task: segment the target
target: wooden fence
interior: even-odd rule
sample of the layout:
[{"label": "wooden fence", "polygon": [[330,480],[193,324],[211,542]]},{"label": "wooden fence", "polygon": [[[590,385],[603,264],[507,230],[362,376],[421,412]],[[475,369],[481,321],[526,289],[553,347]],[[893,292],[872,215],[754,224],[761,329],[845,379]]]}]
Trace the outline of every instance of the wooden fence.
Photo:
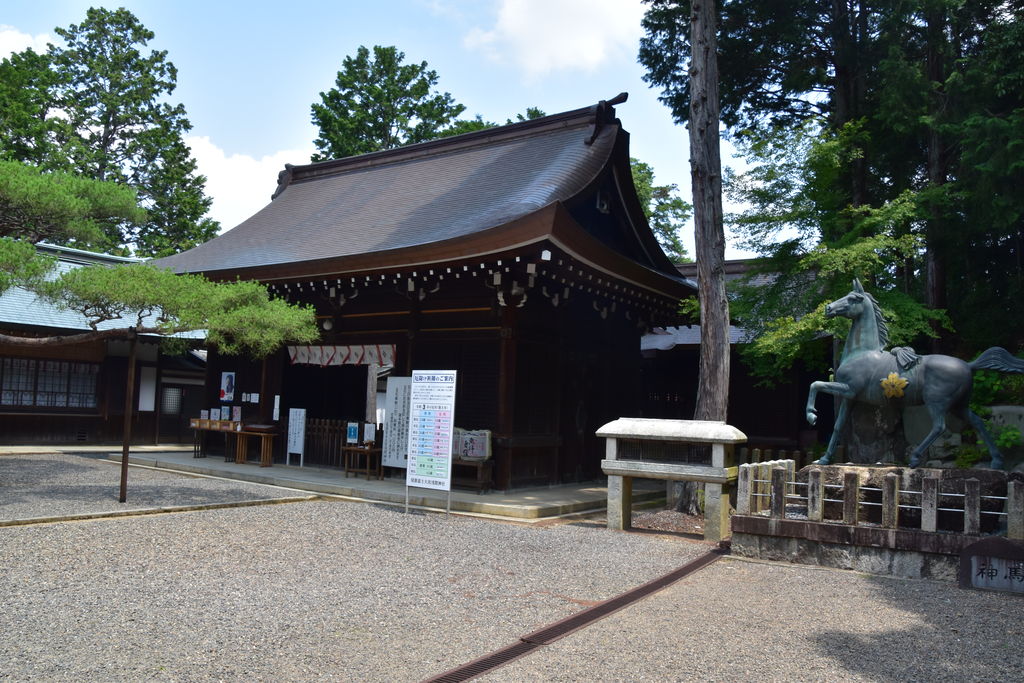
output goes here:
[{"label": "wooden fence", "polygon": [[307,465],[340,468],[344,467],[342,452],[345,442],[347,422],[339,419],[314,419],[307,420],[306,425],[304,460]]},{"label": "wooden fence", "polygon": [[[885,475],[880,488],[861,486],[857,472],[846,471],[841,485],[824,484],[820,468],[808,469],[806,482],[795,481],[796,464],[794,460],[776,461],[740,465],[737,486],[737,515],[768,514],[769,518],[839,523],[852,526],[868,524],[886,529],[911,528],[926,532],[945,530],[960,532],[966,535],[979,535],[982,531],[984,515],[1002,518],[995,524],[991,518],[985,526],[997,529],[1011,539],[1024,539],[1024,482],[1014,479],[1007,481],[1007,496],[981,495],[981,483],[975,478],[964,479],[962,492],[940,492],[940,478],[928,475],[921,479],[921,490],[900,490],[900,476],[892,472]],[[962,518],[962,527],[957,529],[939,529],[939,520],[942,513],[947,517]],[[877,523],[864,521],[868,519],[878,519]]]}]

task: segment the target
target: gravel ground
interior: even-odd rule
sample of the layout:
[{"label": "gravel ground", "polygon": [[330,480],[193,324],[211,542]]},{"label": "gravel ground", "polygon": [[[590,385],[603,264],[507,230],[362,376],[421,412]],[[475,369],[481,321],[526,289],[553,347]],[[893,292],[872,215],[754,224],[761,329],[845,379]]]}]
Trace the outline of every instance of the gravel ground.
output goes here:
[{"label": "gravel ground", "polygon": [[961,590],[953,585],[870,576],[846,571],[744,561],[726,558],[650,597],[483,677],[484,681],[740,681],[763,680],[800,681],[1020,681],[1024,665],[1024,600],[1012,595]]},{"label": "gravel ground", "polygon": [[619,533],[573,525],[533,528],[453,516],[413,514],[366,504],[317,501],[311,502],[0,528],[0,663],[0,679],[63,681],[351,680],[368,681],[414,681],[449,669],[516,640],[519,636],[664,573],[701,554],[707,547],[671,537]]},{"label": "gravel ground", "polygon": [[[418,681],[515,642],[517,637],[670,571],[705,552],[709,546],[674,535],[610,532],[592,521],[531,527],[446,515],[403,514],[392,507],[312,500],[307,502],[0,528],[0,680],[89,681]],[[966,591],[940,583],[879,578],[848,572],[725,559],[640,602],[484,677],[492,681],[830,680],[1020,680],[1024,659],[1021,597]],[[0,518],[108,509],[115,496],[117,467],[85,458],[4,456],[0,458]],[[155,506],[272,496],[275,489],[131,468],[128,500],[141,507],[148,487]],[[658,524],[682,526],[684,521],[654,515]],[[48,485],[32,484],[25,466]],[[12,476],[11,463],[28,460]]]},{"label": "gravel ground", "polygon": [[196,505],[293,497],[309,494],[256,484],[189,476],[184,474],[131,466],[129,471],[127,503],[118,503],[120,480],[120,463],[112,463],[92,457],[61,454],[46,455],[0,455],[0,521],[171,506]]}]

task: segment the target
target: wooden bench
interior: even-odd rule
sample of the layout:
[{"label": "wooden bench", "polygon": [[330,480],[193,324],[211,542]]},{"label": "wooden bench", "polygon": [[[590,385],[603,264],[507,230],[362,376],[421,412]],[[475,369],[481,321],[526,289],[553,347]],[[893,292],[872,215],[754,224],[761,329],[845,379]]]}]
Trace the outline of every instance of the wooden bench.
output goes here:
[{"label": "wooden bench", "polygon": [[[493,466],[493,460],[464,460],[453,456],[452,461],[452,484],[475,489],[478,494],[491,489]],[[471,469],[475,470],[473,477],[456,477],[456,468]]]}]

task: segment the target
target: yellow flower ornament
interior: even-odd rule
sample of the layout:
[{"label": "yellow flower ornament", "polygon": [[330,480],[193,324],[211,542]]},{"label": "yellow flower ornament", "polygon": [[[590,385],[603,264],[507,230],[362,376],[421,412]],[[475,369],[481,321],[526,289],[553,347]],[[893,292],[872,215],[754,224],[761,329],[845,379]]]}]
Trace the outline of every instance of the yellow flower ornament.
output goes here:
[{"label": "yellow flower ornament", "polygon": [[904,390],[909,382],[898,374],[893,372],[879,382],[882,387],[886,398],[900,398],[904,396]]}]

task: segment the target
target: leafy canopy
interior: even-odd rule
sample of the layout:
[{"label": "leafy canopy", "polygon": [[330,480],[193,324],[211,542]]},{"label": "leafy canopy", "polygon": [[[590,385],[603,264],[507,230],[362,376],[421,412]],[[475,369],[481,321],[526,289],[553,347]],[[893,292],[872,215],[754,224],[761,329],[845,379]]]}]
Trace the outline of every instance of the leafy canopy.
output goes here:
[{"label": "leafy canopy", "polygon": [[101,322],[128,319],[132,332],[168,335],[205,329],[207,341],[224,354],[247,353],[255,357],[264,357],[286,342],[311,343],[319,337],[313,308],[290,305],[282,299],[270,298],[264,286],[251,281],[213,282],[200,275],[180,275],[145,264],[132,264],[113,268],[91,267],[72,269],[56,278],[35,285],[34,290],[44,299],[63,309],[83,313],[94,330]]},{"label": "leafy canopy", "polygon": [[[311,157],[314,162],[363,154],[491,128],[502,124],[486,120],[479,114],[469,119],[458,119],[466,107],[455,102],[450,94],[435,91],[438,76],[424,61],[418,64],[404,64],[405,54],[394,47],[373,46],[372,53],[362,45],[354,57],[346,57],[336,79],[335,88],[320,94],[320,102],[311,105],[312,119],[319,129],[319,137],[313,142],[319,151]],[[528,107],[524,112],[506,120],[505,125],[544,117],[546,113],[536,107]]]},{"label": "leafy canopy", "polygon": [[44,173],[37,168],[18,162],[0,160],[0,236],[15,236],[31,242],[46,241],[88,245],[100,240],[105,226],[113,222],[143,222],[147,213],[139,207],[135,190],[127,186],[113,184],[58,171]]},{"label": "leafy canopy", "polygon": [[427,62],[404,64],[405,54],[394,47],[374,46],[372,50],[360,45],[355,56],[345,58],[335,80],[335,87],[319,94],[321,101],[312,105],[312,120],[319,130],[319,136],[314,142],[318,152],[311,157],[313,161],[347,157],[425,141],[437,137],[441,131],[447,129],[464,110],[464,106],[456,103],[450,94],[436,91],[437,73],[428,68]]},{"label": "leafy canopy", "polygon": [[271,298],[264,287],[254,282],[212,282],[199,275],[178,275],[143,263],[108,267],[96,265],[55,273],[56,259],[38,252],[32,242],[42,239],[71,243],[97,231],[99,226],[113,220],[130,222],[145,220],[147,214],[136,205],[134,191],[127,187],[55,171],[47,173],[18,162],[0,160],[0,293],[19,285],[60,309],[78,312],[85,317],[93,332],[37,338],[0,335],[1,342],[17,345],[67,344],[104,338],[130,338],[138,334],[168,335],[205,330],[207,341],[226,354],[243,353],[263,357],[286,342],[309,343],[319,338],[313,308],[289,305],[284,300]]},{"label": "leafy canopy", "polygon": [[176,87],[177,71],[164,51],[142,50],[155,36],[127,9],[90,8],[83,22],[54,30],[66,43],[62,46],[51,45],[44,56],[28,50],[0,61],[0,158],[28,162],[43,169],[71,172],[100,181],[110,181],[133,188],[148,214],[144,221],[110,220],[86,246],[103,251],[159,256],[189,248],[216,236],[220,225],[205,216],[212,202],[205,194],[205,181],[183,138],[191,127],[183,105],[167,102]]},{"label": "leafy canopy", "polygon": [[633,182],[642,207],[649,224],[663,250],[676,264],[691,261],[680,236],[681,231],[692,214],[692,206],[678,195],[678,188],[676,184],[662,185],[655,185],[653,167],[632,157],[630,160]]},{"label": "leafy canopy", "polygon": [[[811,312],[848,290],[853,275],[863,279],[890,315],[894,342],[940,344],[939,351],[968,357],[993,344],[1015,349],[1024,345],[1019,301],[1023,300],[1024,168],[1024,63],[1018,58],[1024,41],[1024,8],[1019,2],[926,0],[895,3],[723,0],[719,4],[719,64],[723,123],[747,158],[746,171],[726,176],[726,192],[745,209],[727,218],[742,244],[765,257],[757,287],[740,290],[732,310],[738,322],[757,336],[747,357],[756,361],[755,370],[775,371],[796,353],[788,345],[805,346],[825,329]],[[690,0],[649,0],[639,58],[678,122],[688,119]]]}]

